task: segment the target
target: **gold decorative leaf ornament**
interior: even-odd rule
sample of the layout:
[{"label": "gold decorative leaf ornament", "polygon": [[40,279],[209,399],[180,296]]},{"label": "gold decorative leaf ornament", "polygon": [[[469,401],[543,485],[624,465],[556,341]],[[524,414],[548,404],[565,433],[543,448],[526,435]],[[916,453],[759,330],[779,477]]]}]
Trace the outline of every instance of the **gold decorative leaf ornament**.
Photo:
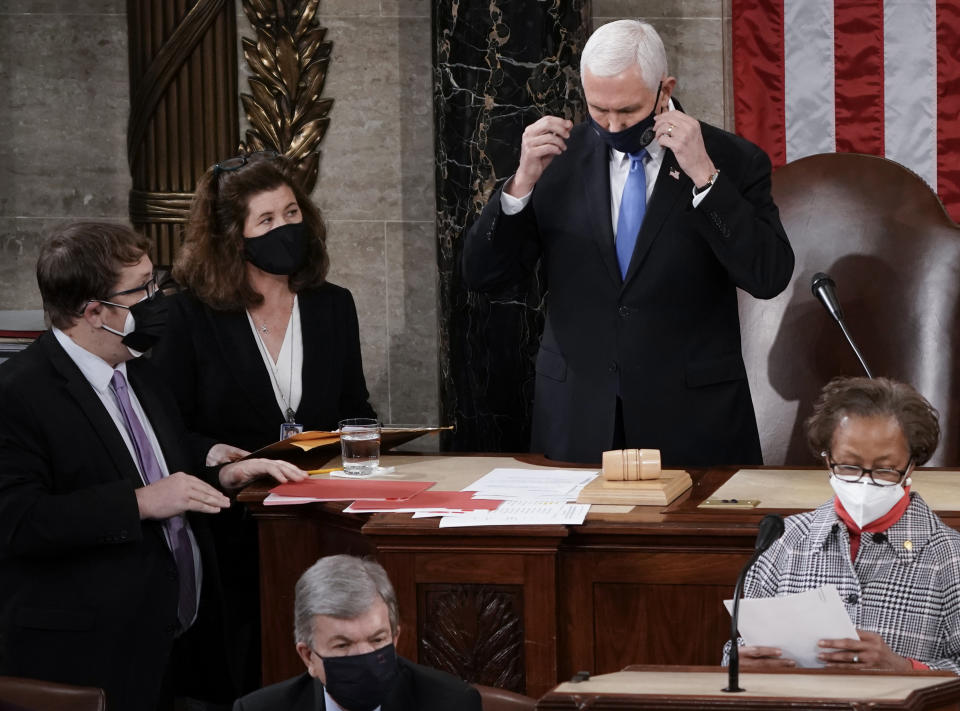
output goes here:
[{"label": "gold decorative leaf ornament", "polygon": [[309,193],[316,183],[319,163],[318,149],[329,125],[329,114],[334,99],[321,98],[333,43],[325,39],[327,28],[320,27],[315,16],[320,0],[243,0],[243,11],[256,32],[256,39],[242,38],[243,53],[252,74],[248,81],[252,93],[240,96],[251,127],[245,132],[246,141],[239,144],[242,152],[273,150],[290,158],[294,163],[303,188]]}]

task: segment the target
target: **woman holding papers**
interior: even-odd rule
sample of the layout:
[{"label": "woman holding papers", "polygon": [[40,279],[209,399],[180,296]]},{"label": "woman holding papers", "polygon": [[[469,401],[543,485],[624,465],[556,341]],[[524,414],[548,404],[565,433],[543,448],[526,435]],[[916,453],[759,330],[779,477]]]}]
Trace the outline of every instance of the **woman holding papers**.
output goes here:
[{"label": "woman holding papers", "polygon": [[[910,487],[913,468],[926,462],[936,449],[940,434],[937,413],[923,397],[907,385],[882,378],[836,378],[825,387],[806,425],[810,447],[825,460],[835,497],[813,511],[787,518],[785,534],[768,549],[745,579],[745,597],[772,597],[798,593],[833,583],[861,639],[820,639],[820,661],[850,670],[881,669],[904,671],[932,668],[960,672],[960,534],[945,525]],[[777,648],[742,646],[739,661],[743,667],[794,666]]]},{"label": "woman holding papers", "polygon": [[[189,429],[231,446],[216,445],[208,456],[208,466],[235,459],[303,429],[336,429],[341,418],[374,416],[363,375],[357,314],[350,291],[325,281],[329,265],[325,228],[319,211],[300,188],[289,160],[270,151],[240,155],[215,165],[198,181],[184,241],[173,268],[173,277],[187,290],[171,299],[167,334],[153,350],[153,362],[160,368],[179,403]],[[214,529],[225,588],[231,592],[224,602],[237,637],[239,693],[259,687],[259,652],[258,547],[255,523],[234,506],[229,517],[219,516]]]}]

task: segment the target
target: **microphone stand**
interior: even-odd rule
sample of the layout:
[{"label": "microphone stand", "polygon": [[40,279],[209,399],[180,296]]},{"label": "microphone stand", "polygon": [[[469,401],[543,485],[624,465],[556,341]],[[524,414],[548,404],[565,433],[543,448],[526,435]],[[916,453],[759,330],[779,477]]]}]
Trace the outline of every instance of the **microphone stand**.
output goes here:
[{"label": "microphone stand", "polygon": [[721,691],[730,693],[742,692],[746,690],[739,686],[739,660],[738,627],[739,606],[746,574],[755,563],[763,552],[762,550],[757,550],[742,569],[735,585],[734,596],[731,614],[731,633],[730,638],[731,644],[728,667],[728,686]]},{"label": "microphone stand", "polygon": [[739,659],[738,630],[739,606],[746,574],[759,558],[784,532],[784,524],[781,516],[774,514],[769,514],[761,520],[755,546],[755,551],[741,571],[736,582],[731,613],[731,626],[730,647],[728,670],[728,686],[721,690],[728,693],[734,693],[746,691],[739,684]]},{"label": "microphone stand", "polygon": [[845,338],[855,354],[867,376],[872,379],[874,377],[867,364],[863,355],[847,329],[835,290],[836,284],[826,273],[818,272],[813,277],[811,281],[811,289],[812,293],[828,312],[840,327]]},{"label": "microphone stand", "polygon": [[872,379],[874,377],[865,360],[860,350],[850,335],[843,319],[839,319],[837,322],[841,329],[845,337],[858,359],[867,376]]}]

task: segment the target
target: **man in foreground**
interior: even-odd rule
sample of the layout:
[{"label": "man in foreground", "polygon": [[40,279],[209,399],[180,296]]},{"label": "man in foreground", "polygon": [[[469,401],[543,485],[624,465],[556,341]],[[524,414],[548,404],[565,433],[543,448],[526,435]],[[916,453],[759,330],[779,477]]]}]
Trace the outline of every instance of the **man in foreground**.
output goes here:
[{"label": "man in foreground", "polygon": [[233,711],[372,711],[377,708],[388,711],[450,710],[481,711],[481,702],[477,690],[448,674],[413,663],[396,655],[395,645],[399,637],[399,615],[395,593],[384,569],[377,563],[347,555],[336,555],[321,559],[305,572],[297,582],[295,596],[295,627],[296,649],[307,670],[304,674],[245,696],[236,702]]}]

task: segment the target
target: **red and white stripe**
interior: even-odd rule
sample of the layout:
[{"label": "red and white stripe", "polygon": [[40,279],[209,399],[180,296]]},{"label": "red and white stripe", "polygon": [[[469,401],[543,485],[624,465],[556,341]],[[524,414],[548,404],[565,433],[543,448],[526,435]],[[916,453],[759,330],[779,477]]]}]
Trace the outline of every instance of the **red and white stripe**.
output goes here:
[{"label": "red and white stripe", "polygon": [[940,196],[955,220],[960,219],[960,0],[733,0],[733,39],[735,119],[737,132],[765,148],[776,166],[813,154],[828,152],[854,152],[883,155],[904,165],[920,175]]}]

